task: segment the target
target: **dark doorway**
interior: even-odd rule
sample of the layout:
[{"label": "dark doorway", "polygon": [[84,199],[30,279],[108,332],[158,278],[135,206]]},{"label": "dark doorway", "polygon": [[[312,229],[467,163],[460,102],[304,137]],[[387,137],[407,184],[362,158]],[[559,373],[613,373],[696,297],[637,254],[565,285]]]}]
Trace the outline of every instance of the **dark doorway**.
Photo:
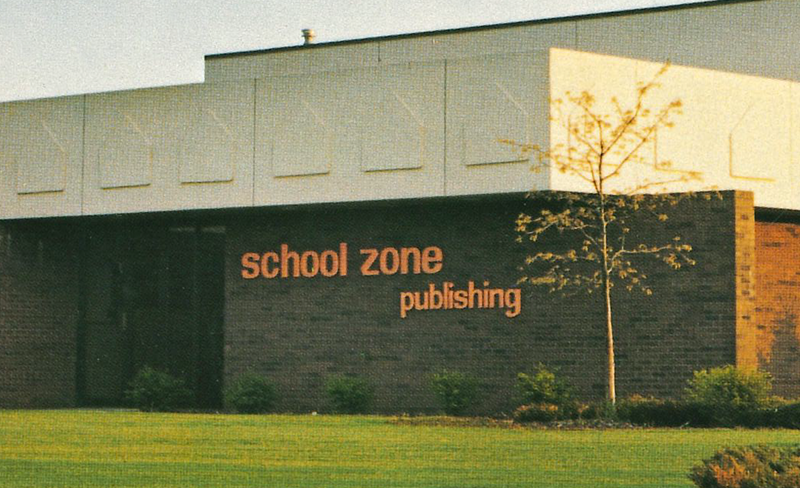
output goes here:
[{"label": "dark doorway", "polygon": [[225,233],[223,227],[140,224],[91,229],[88,233],[83,270],[84,307],[79,364],[79,397],[85,405],[123,405],[125,386],[141,367],[149,366],[169,373],[184,380],[196,393],[196,408],[220,408],[223,361],[224,277]]}]

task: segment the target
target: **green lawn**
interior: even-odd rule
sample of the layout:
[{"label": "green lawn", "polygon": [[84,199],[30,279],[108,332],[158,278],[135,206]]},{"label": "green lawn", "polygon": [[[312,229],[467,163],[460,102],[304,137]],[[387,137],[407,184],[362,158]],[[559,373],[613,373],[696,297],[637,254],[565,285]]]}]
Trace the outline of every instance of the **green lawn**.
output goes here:
[{"label": "green lawn", "polygon": [[447,427],[392,424],[387,417],[305,416],[274,415],[254,416],[168,414],[66,410],[62,411],[0,411],[0,486],[19,487],[299,487],[456,487],[645,487],[692,486],[685,477],[691,465],[721,446],[752,443],[800,444],[800,432],[784,430],[620,430],[546,431],[477,427]]}]

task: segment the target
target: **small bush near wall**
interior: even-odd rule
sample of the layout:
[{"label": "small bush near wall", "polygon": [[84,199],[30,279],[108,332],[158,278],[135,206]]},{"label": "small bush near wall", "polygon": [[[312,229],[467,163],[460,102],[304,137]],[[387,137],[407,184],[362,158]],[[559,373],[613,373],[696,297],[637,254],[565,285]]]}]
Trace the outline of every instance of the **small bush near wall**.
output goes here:
[{"label": "small bush near wall", "polygon": [[442,370],[431,375],[430,382],[434,393],[439,403],[447,415],[458,416],[463,415],[469,408],[473,406],[479,395],[478,383],[477,379],[469,375],[455,371]]},{"label": "small bush near wall", "polygon": [[796,488],[800,486],[800,447],[783,447],[763,446],[755,446],[723,449],[693,468],[689,476],[698,488]]},{"label": "small bush near wall", "polygon": [[704,427],[709,426],[713,423],[706,409],[695,403],[635,395],[619,401],[616,408],[618,420],[638,425],[644,425],[658,427],[677,427],[681,426]]},{"label": "small bush near wall", "polygon": [[265,413],[272,409],[277,398],[276,390],[273,384],[265,378],[254,374],[246,374],[237,378],[225,391],[224,395],[226,405],[240,413],[250,414]]},{"label": "small bush near wall", "polygon": [[518,373],[516,385],[518,402],[522,405],[516,409],[513,415],[514,419],[519,422],[544,422],[556,420],[581,418],[583,414],[590,407],[578,405],[571,397],[571,393],[568,384],[557,376],[557,372],[549,369],[544,364],[539,363],[532,374]]},{"label": "small bush near wall", "polygon": [[739,369],[730,365],[708,370],[696,371],[686,391],[686,399],[687,403],[693,404],[716,425],[726,426],[741,425],[751,425],[760,423],[760,410],[771,407],[771,378],[768,373],[755,370]]},{"label": "small bush near wall", "polygon": [[374,393],[372,388],[365,380],[361,378],[341,376],[329,377],[326,383],[326,391],[332,405],[334,412],[349,414],[367,413],[374,399]]},{"label": "small bush near wall", "polygon": [[775,408],[771,416],[771,420],[767,426],[774,427],[796,429],[800,429],[800,402],[794,402],[782,405]]},{"label": "small bush near wall", "polygon": [[516,422],[526,423],[529,422],[550,422],[563,418],[564,414],[556,404],[542,402],[523,405],[517,408],[514,412],[513,417]]},{"label": "small bush near wall", "polygon": [[557,377],[557,371],[548,369],[544,364],[539,363],[531,375],[524,373],[519,373],[517,377],[517,381],[516,385],[520,404],[548,403],[556,405],[562,405],[571,401],[570,389],[566,382]]},{"label": "small bush near wall", "polygon": [[148,366],[144,366],[129,383],[129,387],[125,392],[125,399],[133,407],[146,411],[170,411],[189,406],[194,395],[181,379],[176,378],[165,372],[157,370]]}]

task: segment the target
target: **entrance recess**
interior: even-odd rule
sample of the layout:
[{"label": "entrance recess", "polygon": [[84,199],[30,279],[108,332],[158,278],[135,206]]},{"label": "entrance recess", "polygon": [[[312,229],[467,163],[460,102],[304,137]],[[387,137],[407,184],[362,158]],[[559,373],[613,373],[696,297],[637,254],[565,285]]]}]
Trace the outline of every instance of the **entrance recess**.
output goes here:
[{"label": "entrance recess", "polygon": [[196,393],[195,406],[199,408],[217,408],[221,406],[223,354],[225,232],[223,227],[183,226],[158,226],[147,223],[88,230],[82,269],[83,305],[78,364],[78,396],[82,405],[124,405],[124,392],[130,379],[144,366],[150,366],[183,379]]}]

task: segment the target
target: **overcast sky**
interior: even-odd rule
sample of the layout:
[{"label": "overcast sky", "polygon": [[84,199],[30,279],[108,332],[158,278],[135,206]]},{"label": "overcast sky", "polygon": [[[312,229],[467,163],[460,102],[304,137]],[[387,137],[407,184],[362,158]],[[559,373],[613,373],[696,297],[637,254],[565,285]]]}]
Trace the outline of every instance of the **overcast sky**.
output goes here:
[{"label": "overcast sky", "polygon": [[199,82],[203,80],[203,55],[295,45],[302,43],[301,29],[311,27],[317,32],[317,42],[324,42],[591,13],[700,2],[688,0],[379,0],[366,1],[346,0],[117,0],[0,0],[0,101]]}]

